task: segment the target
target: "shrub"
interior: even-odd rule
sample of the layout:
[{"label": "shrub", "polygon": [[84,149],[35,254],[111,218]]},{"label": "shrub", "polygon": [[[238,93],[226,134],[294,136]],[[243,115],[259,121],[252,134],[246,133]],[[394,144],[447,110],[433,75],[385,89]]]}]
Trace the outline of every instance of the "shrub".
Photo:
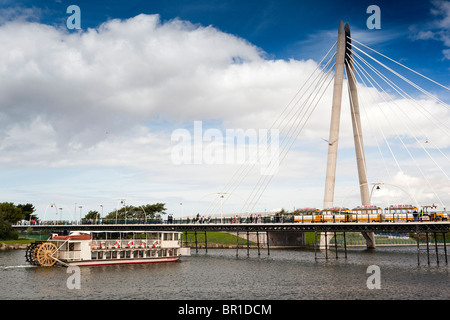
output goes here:
[{"label": "shrub", "polygon": [[12,229],[12,225],[2,219],[0,219],[0,239],[3,240],[17,240],[19,236],[18,232]]}]

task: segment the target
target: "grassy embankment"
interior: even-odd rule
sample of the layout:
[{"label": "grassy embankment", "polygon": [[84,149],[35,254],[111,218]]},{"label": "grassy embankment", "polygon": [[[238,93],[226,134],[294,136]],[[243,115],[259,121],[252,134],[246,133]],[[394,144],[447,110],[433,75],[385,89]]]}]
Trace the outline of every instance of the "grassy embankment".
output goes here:
[{"label": "grassy embankment", "polygon": [[33,240],[25,239],[20,239],[16,240],[0,240],[0,249],[3,245],[18,244],[28,244],[32,242],[33,242]]},{"label": "grassy embankment", "polygon": [[[208,245],[223,245],[227,246],[236,245],[237,241],[238,241],[239,245],[245,246],[247,245],[247,241],[246,237],[239,237],[239,241],[236,236],[228,233],[218,232],[206,232],[206,238]],[[182,244],[184,245],[187,240],[188,245],[195,246],[195,234],[192,232],[188,232],[186,240],[186,233],[182,233]],[[205,245],[205,232],[197,232],[197,245]],[[249,241],[250,246],[256,245],[256,242]]]},{"label": "grassy embankment", "polygon": [[[207,232],[206,237],[208,245],[213,245],[235,246],[237,242],[237,237],[232,234],[221,232]],[[307,232],[305,236],[305,241],[307,245],[313,246],[315,239],[315,232]],[[201,246],[205,244],[205,236],[204,232],[197,232],[197,245]],[[187,242],[189,246],[195,246],[195,234],[192,232],[188,232],[187,237]],[[241,233],[242,237],[239,237],[239,246],[247,246],[247,242],[246,233]],[[182,235],[182,242],[184,246],[186,239],[186,235],[184,232]],[[257,246],[257,243],[254,241],[249,241],[249,246]],[[317,235],[318,242],[320,238],[320,232]],[[260,247],[266,244],[264,243],[260,243]]]},{"label": "grassy embankment", "polygon": [[4,240],[0,239],[0,247],[4,246],[3,245],[3,244],[8,245],[30,244],[36,240],[46,240],[48,237],[47,233],[42,235],[36,234],[19,234],[19,239],[13,240]]}]

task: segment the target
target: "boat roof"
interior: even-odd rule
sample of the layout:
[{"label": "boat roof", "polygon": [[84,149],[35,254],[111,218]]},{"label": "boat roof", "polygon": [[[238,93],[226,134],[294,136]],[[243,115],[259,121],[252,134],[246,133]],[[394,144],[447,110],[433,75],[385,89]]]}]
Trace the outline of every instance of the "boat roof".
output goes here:
[{"label": "boat roof", "polygon": [[119,231],[103,230],[87,231],[82,230],[78,231],[70,231],[69,234],[70,235],[88,234],[95,233],[181,233],[178,231],[147,231],[143,230],[125,231]]}]

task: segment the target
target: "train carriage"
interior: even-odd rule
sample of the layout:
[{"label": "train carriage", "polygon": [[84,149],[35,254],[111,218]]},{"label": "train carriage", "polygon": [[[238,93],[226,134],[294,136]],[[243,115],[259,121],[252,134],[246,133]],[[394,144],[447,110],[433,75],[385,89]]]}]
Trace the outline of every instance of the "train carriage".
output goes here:
[{"label": "train carriage", "polygon": [[336,207],[333,207],[322,210],[322,221],[325,222],[346,222],[349,220],[349,216],[350,210],[347,208]]},{"label": "train carriage", "polygon": [[419,213],[418,212],[418,208],[417,207],[410,204],[406,204],[402,205],[392,205],[387,208],[385,208],[384,213],[384,221],[390,222],[405,221],[414,221],[414,215]]},{"label": "train carriage", "polygon": [[374,205],[367,205],[365,206],[359,206],[355,208],[352,209],[351,217],[350,221],[355,222],[379,222],[383,221],[383,212],[382,208],[379,207]]},{"label": "train carriage", "polygon": [[297,209],[295,212],[294,218],[294,222],[320,222],[322,221],[322,217],[321,210],[316,208],[300,208],[302,209]]}]

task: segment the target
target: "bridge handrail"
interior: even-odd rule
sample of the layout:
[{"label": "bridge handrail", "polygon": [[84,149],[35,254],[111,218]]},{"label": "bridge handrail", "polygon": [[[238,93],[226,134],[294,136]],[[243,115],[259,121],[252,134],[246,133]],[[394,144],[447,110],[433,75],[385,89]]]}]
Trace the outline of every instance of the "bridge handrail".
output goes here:
[{"label": "bridge handrail", "polygon": [[178,218],[154,219],[136,219],[132,220],[128,219],[124,219],[120,220],[112,219],[86,220],[81,222],[78,220],[46,220],[48,221],[38,220],[33,223],[27,221],[23,221],[16,224],[16,226],[37,225],[91,225],[130,224],[173,224],[194,224],[217,223],[231,224],[240,223],[259,223],[288,222],[293,222],[293,216],[287,216],[283,217],[257,217],[259,218],[241,217],[237,218],[231,217],[222,218],[218,217],[203,219]]},{"label": "bridge handrail", "polygon": [[[302,219],[299,221],[294,221],[294,215],[286,215],[282,216],[270,216],[253,218],[247,217],[228,217],[224,218],[216,217],[203,219],[193,218],[194,219],[186,218],[147,219],[123,220],[110,219],[88,220],[77,221],[73,220],[51,220],[45,221],[41,220],[37,220],[33,222],[22,220],[13,226],[31,226],[36,225],[41,226],[50,225],[48,226],[79,225],[113,225],[154,224],[226,224],[259,223],[304,223],[308,222],[313,223],[321,222],[336,223],[346,223],[341,221],[326,220],[325,218],[331,215],[320,215],[320,221],[313,219]],[[394,213],[387,214],[385,213],[380,221],[376,222],[391,222],[394,220],[400,220],[399,217],[406,214],[401,214]],[[432,221],[432,217],[428,214],[423,214],[429,218],[422,220],[419,214],[410,213],[410,219],[414,217],[414,221],[423,222],[428,221]],[[434,221],[443,217],[434,214]],[[446,221],[450,220],[449,214],[447,213]],[[357,216],[365,217],[366,215],[362,214]],[[311,215],[303,215],[309,217]],[[395,216],[397,219],[393,219]]]}]

